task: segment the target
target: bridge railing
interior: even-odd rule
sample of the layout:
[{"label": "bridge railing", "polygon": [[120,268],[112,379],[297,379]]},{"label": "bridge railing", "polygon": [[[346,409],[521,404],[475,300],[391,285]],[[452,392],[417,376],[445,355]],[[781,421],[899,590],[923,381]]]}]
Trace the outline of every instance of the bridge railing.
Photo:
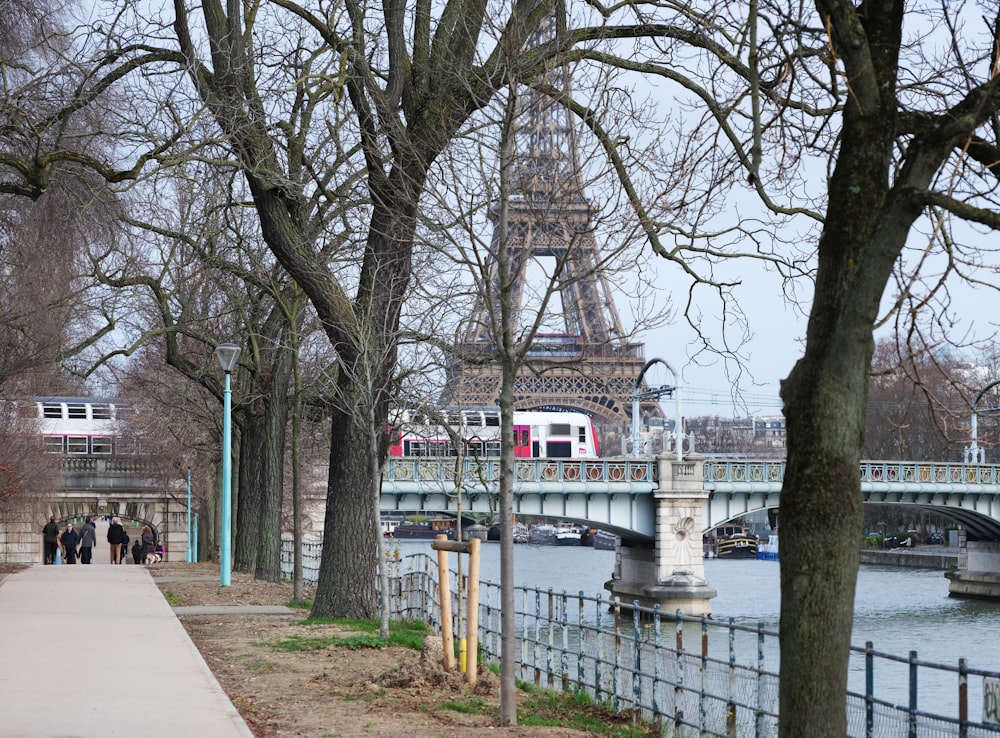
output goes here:
[{"label": "bridge railing", "polygon": [[[860,463],[861,484],[894,484],[933,485],[937,484],[1000,485],[1000,465],[968,464],[957,462],[916,462],[867,460]],[[786,463],[784,459],[705,459],[705,483],[725,482],[730,483],[763,483],[780,484],[784,476]]]},{"label": "bridge railing", "polygon": [[[761,625],[751,626],[687,617],[602,598],[515,586],[516,664],[519,678],[545,688],[582,690],[620,711],[633,710],[671,736],[772,736],[778,734],[778,634]],[[849,736],[955,735],[970,738],[1000,735],[1000,726],[980,723],[985,690],[1000,679],[1000,673],[973,669],[960,659],[958,666],[920,661],[913,650],[906,658],[878,652],[869,642],[864,648],[852,647],[847,713]],[[424,553],[390,562],[390,605],[392,617],[422,619],[439,632],[441,619],[436,561]],[[488,661],[500,660],[499,584],[484,581],[481,585],[479,640]],[[319,543],[307,549],[316,564],[306,571],[318,569]],[[458,572],[450,572],[453,595]]]},{"label": "bridge railing", "polygon": [[[516,463],[516,482],[541,483],[555,482],[568,483],[658,483],[658,465],[655,459],[600,458],[596,459],[519,459]],[[1000,465],[968,464],[957,462],[920,462],[867,460],[860,463],[862,485],[957,485],[1000,486]],[[485,485],[497,483],[499,479],[499,459],[465,459],[459,471],[455,459],[429,458],[394,458],[389,461],[385,477],[391,484],[412,482],[429,485],[453,486],[459,474],[464,482]],[[765,485],[779,489],[784,477],[786,463],[784,459],[728,459],[707,458],[704,463],[704,479],[708,487],[721,483],[741,485]]]},{"label": "bridge railing", "polygon": [[[517,459],[515,465],[515,482],[591,482],[619,483],[636,482],[655,484],[657,462],[652,459],[601,459]],[[389,461],[386,471],[386,479],[394,482],[418,482],[429,484],[453,485],[458,475],[466,482],[491,484],[500,482],[500,463],[498,459],[464,459],[459,470],[456,459],[424,458],[394,458]]]},{"label": "bridge railing", "polygon": [[91,473],[96,475],[113,474],[130,474],[155,471],[158,467],[156,459],[146,456],[124,455],[66,455],[58,458],[58,464],[60,471],[64,473],[81,474]]}]

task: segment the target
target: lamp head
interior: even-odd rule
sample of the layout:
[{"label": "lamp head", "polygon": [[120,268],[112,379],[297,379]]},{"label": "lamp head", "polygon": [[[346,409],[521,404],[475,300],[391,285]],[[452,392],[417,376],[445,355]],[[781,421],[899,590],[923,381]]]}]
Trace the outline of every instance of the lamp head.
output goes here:
[{"label": "lamp head", "polygon": [[226,374],[231,373],[235,368],[241,349],[239,346],[233,343],[222,343],[216,347],[216,353],[220,366]]}]

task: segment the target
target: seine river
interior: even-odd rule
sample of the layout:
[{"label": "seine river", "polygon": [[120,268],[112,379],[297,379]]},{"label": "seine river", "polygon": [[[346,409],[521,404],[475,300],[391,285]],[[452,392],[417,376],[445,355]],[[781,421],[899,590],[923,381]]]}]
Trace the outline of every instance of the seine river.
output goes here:
[{"label": "seine river", "polygon": [[[940,570],[902,568],[861,565],[856,596],[853,645],[862,646],[870,640],[875,650],[905,658],[915,649],[919,660],[958,666],[959,658],[966,658],[968,667],[1000,672],[1000,603],[987,603],[948,597],[948,581]],[[779,564],[765,560],[705,560],[706,579],[718,594],[712,601],[713,619],[726,623],[731,618],[743,625],[763,624],[769,630],[778,630],[780,597]],[[582,547],[515,545],[515,577],[518,585],[583,595],[607,597],[603,584],[612,574],[615,552]],[[499,545],[485,542],[482,549],[481,580],[499,582]],[[409,541],[401,543],[402,553],[431,552],[429,542]],[[929,709],[927,702],[932,685],[921,679],[921,709]],[[906,703],[905,676],[897,698]],[[951,693],[953,687],[945,685],[944,690]]]}]

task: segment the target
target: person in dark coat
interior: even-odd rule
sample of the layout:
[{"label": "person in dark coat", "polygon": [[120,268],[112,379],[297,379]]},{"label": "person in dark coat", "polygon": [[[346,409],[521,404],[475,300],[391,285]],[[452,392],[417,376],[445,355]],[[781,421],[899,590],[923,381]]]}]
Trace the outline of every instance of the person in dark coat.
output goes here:
[{"label": "person in dark coat", "polygon": [[125,532],[124,528],[115,516],[112,520],[107,533],[107,540],[109,544],[110,552],[110,564],[119,564],[122,547],[122,543]]},{"label": "person in dark coat", "polygon": [[122,541],[119,561],[120,564],[127,564],[128,545],[130,538],[123,525]]},{"label": "person in dark coat", "polygon": [[144,563],[149,564],[156,563],[155,544],[155,539],[151,529],[148,525],[144,525],[141,534],[142,546],[141,553]]},{"label": "person in dark coat", "polygon": [[91,563],[93,547],[96,545],[96,526],[88,516],[80,533],[80,556],[81,564],[87,565]]},{"label": "person in dark coat", "polygon": [[77,547],[80,536],[73,527],[72,523],[67,523],[67,528],[60,534],[60,543],[63,549],[64,559],[64,563],[69,564],[76,564]]},{"label": "person in dark coat", "polygon": [[44,561],[44,565],[52,565],[55,559],[55,555],[59,545],[59,537],[60,531],[54,517],[50,517],[49,522],[43,527]]},{"label": "person in dark coat", "polygon": [[142,564],[142,543],[140,539],[136,539],[133,544],[131,551],[133,559],[135,564]]}]

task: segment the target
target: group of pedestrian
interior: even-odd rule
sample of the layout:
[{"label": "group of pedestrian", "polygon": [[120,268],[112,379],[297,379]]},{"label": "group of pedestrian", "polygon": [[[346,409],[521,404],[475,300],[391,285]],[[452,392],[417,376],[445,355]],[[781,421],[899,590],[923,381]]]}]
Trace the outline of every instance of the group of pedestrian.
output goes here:
[{"label": "group of pedestrian", "polygon": [[[88,516],[78,532],[70,521],[62,531],[53,516],[42,529],[44,548],[44,565],[64,564],[75,564],[78,557],[81,564],[92,564],[93,550],[97,542],[96,525]],[[107,535],[110,553],[110,564],[115,565],[125,564],[129,551],[130,537],[118,518],[111,518]],[[163,559],[157,549],[155,538],[149,525],[144,525],[141,532],[141,537],[134,541],[131,551],[134,564],[155,563]]]}]

